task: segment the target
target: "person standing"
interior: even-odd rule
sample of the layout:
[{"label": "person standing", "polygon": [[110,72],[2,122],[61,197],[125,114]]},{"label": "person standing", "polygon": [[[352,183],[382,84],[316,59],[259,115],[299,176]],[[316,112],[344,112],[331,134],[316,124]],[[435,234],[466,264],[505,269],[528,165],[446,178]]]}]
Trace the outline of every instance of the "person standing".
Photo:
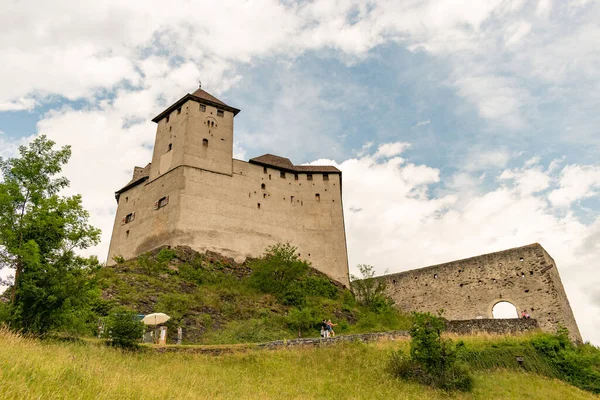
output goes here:
[{"label": "person standing", "polygon": [[329,326],[326,319],[323,319],[322,323],[321,324],[321,337],[325,338],[329,337]]},{"label": "person standing", "polygon": [[333,324],[331,320],[329,319],[326,323],[328,327],[328,332],[332,335],[330,336],[335,336],[335,333],[333,329],[333,326],[337,326],[339,324]]}]

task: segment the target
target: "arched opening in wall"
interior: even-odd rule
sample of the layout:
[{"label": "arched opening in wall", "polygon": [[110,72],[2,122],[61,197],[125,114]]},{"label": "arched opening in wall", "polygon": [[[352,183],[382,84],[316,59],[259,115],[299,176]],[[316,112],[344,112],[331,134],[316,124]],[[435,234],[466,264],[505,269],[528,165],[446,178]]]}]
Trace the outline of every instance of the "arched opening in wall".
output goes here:
[{"label": "arched opening in wall", "polygon": [[517,308],[511,303],[506,301],[502,301],[497,303],[493,306],[492,313],[494,319],[502,319],[517,318],[519,317]]}]

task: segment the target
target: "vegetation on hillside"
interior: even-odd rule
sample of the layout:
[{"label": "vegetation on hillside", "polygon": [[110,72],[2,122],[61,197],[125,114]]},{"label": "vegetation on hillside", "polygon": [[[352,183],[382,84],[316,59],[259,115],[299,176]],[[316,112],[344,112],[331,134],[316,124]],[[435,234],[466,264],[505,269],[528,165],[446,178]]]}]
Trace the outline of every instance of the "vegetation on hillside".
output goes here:
[{"label": "vegetation on hillside", "polygon": [[184,343],[224,344],[267,341],[302,336],[319,337],[319,325],[324,318],[337,322],[336,333],[354,333],[406,329],[410,326],[410,317],[394,309],[388,301],[385,306],[368,304],[356,300],[350,291],[312,268],[309,263],[297,257],[297,250],[289,244],[278,244],[267,248],[263,257],[240,264],[214,253],[201,254],[184,247],[165,248],[129,261],[120,260],[115,266],[102,268],[96,274],[102,290],[107,316],[112,307],[123,306],[142,314],[164,312],[171,316],[169,327],[169,340],[172,344],[177,327],[182,326],[184,334]]},{"label": "vegetation on hillside", "polygon": [[[167,398],[188,399],[315,399],[448,399],[446,392],[417,384],[389,378],[385,371],[385,359],[393,349],[409,350],[409,341],[394,341],[369,344],[352,343],[331,347],[265,351],[252,351],[214,356],[200,354],[143,352],[133,355],[107,347],[75,343],[44,342],[24,338],[0,329],[0,399],[70,398],[85,399],[163,399]],[[452,395],[452,399],[496,399],[571,400],[598,399],[598,397],[557,380],[514,369],[474,370],[474,392],[467,394],[459,393]],[[463,338],[467,348],[493,349],[499,338]],[[526,338],[507,338],[516,346]]]},{"label": "vegetation on hillside", "polygon": [[444,320],[429,313],[414,313],[411,333],[410,352],[408,357],[401,349],[392,353],[388,361],[387,370],[392,376],[447,390],[457,390],[468,391],[472,389],[473,383],[469,370],[476,371],[491,371],[499,369],[507,369],[530,372],[562,380],[575,386],[600,395],[600,349],[589,344],[576,345],[571,342],[567,330],[562,328],[557,334],[541,333],[528,337],[510,337],[499,339],[460,341],[453,343],[450,339],[441,337],[445,327]]},{"label": "vegetation on hillside", "polygon": [[445,320],[428,313],[414,313],[413,324],[410,330],[411,339],[410,346],[410,356],[408,357],[401,351],[393,352],[389,361],[388,370],[393,376],[417,382],[434,387],[450,391],[454,390],[471,391],[473,387],[473,378],[465,365],[458,360],[458,353],[457,346],[449,339],[441,337],[445,329]]}]

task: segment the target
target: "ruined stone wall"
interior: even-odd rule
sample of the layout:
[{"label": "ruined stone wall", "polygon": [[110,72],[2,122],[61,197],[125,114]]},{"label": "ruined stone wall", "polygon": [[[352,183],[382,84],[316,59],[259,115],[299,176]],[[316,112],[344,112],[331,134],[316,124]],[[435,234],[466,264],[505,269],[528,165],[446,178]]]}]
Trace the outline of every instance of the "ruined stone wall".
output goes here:
[{"label": "ruined stone wall", "polygon": [[452,262],[384,276],[387,284],[387,294],[393,298],[399,308],[405,311],[436,312],[444,309],[444,317],[450,320],[467,320],[481,318],[493,318],[492,309],[497,302],[506,301],[511,303],[520,311],[525,310],[538,322],[541,329],[553,333],[560,324],[569,329],[572,339],[581,341],[581,337],[554,261],[538,243],[531,245]]}]

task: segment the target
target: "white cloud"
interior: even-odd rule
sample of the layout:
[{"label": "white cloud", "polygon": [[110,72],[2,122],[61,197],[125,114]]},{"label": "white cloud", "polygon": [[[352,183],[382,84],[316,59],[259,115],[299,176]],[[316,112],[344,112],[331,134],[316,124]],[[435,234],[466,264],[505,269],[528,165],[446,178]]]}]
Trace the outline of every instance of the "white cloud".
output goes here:
[{"label": "white cloud", "polygon": [[561,171],[560,180],[560,187],[552,191],[548,197],[552,204],[557,207],[568,207],[575,201],[591,197],[597,195],[600,188],[600,165],[592,166],[568,165]]},{"label": "white cloud", "polygon": [[419,121],[416,125],[416,127],[425,126],[430,124],[431,122],[430,120],[427,120],[423,121]]},{"label": "white cloud", "polygon": [[472,172],[480,171],[490,169],[497,169],[505,167],[511,157],[508,150],[504,149],[488,149],[480,147],[472,147],[458,162],[457,167],[462,170]]},{"label": "white cloud", "polygon": [[374,157],[377,158],[388,158],[396,156],[400,154],[410,147],[410,143],[400,142],[396,142],[392,143],[386,143],[379,146],[377,151]]},{"label": "white cloud", "polygon": [[[492,174],[499,180],[511,179],[516,183],[512,186],[501,186],[488,190],[468,190],[475,184],[468,175],[454,177],[453,187],[442,181],[447,189],[440,195],[433,195],[428,189],[430,184],[439,182],[439,171],[428,166],[397,162],[396,158],[382,159],[371,153],[337,163],[330,160],[319,160],[314,163],[336,165],[344,172],[344,199],[346,226],[351,272],[356,274],[355,266],[360,263],[368,263],[376,266],[379,273],[387,269],[393,272],[407,270],[537,242],[541,243],[557,262],[565,286],[584,338],[600,344],[600,322],[595,317],[600,311],[600,274],[594,269],[600,262],[598,242],[600,235],[600,217],[588,226],[577,220],[572,213],[551,207],[544,189],[554,185],[555,177],[536,164]],[[570,175],[573,169],[588,170],[582,167],[564,166],[560,176]]]},{"label": "white cloud", "polygon": [[[223,0],[216,8],[208,0],[192,3],[182,0],[175,0],[166,7],[157,0],[146,1],[143,7],[133,3],[109,0],[82,7],[73,0],[60,0],[41,5],[31,0],[7,3],[0,18],[0,52],[4,55],[0,70],[3,91],[0,95],[0,109],[27,109],[56,95],[72,99],[91,99],[119,87],[123,90],[136,90],[141,86],[170,101],[171,88],[183,86],[187,88],[199,78],[214,84],[213,92],[219,93],[239,80],[236,70],[241,63],[251,63],[257,58],[275,56],[282,60],[292,60],[298,55],[310,50],[333,49],[338,56],[350,62],[367,57],[369,51],[381,44],[394,42],[416,51],[423,49],[442,60],[454,73],[447,83],[478,110],[480,116],[512,129],[525,128],[539,99],[530,86],[537,81],[549,82],[554,86],[580,79],[594,79],[597,68],[600,31],[595,21],[600,14],[600,8],[584,0],[571,1],[568,8],[554,8],[551,0],[540,0],[531,8],[525,0],[484,0],[470,3],[467,8],[459,1],[438,1],[400,2],[392,0],[376,0],[366,4],[357,0],[298,2]],[[157,73],[163,79],[151,80],[144,74],[156,64],[170,68],[182,61],[191,65],[189,71],[180,70],[180,75]],[[565,19],[577,22],[574,30],[570,28]]]},{"label": "white cloud", "polygon": [[4,102],[0,102],[0,112],[11,111],[15,111],[30,110],[34,108],[36,104],[35,99],[29,98],[19,98],[13,100]]}]

